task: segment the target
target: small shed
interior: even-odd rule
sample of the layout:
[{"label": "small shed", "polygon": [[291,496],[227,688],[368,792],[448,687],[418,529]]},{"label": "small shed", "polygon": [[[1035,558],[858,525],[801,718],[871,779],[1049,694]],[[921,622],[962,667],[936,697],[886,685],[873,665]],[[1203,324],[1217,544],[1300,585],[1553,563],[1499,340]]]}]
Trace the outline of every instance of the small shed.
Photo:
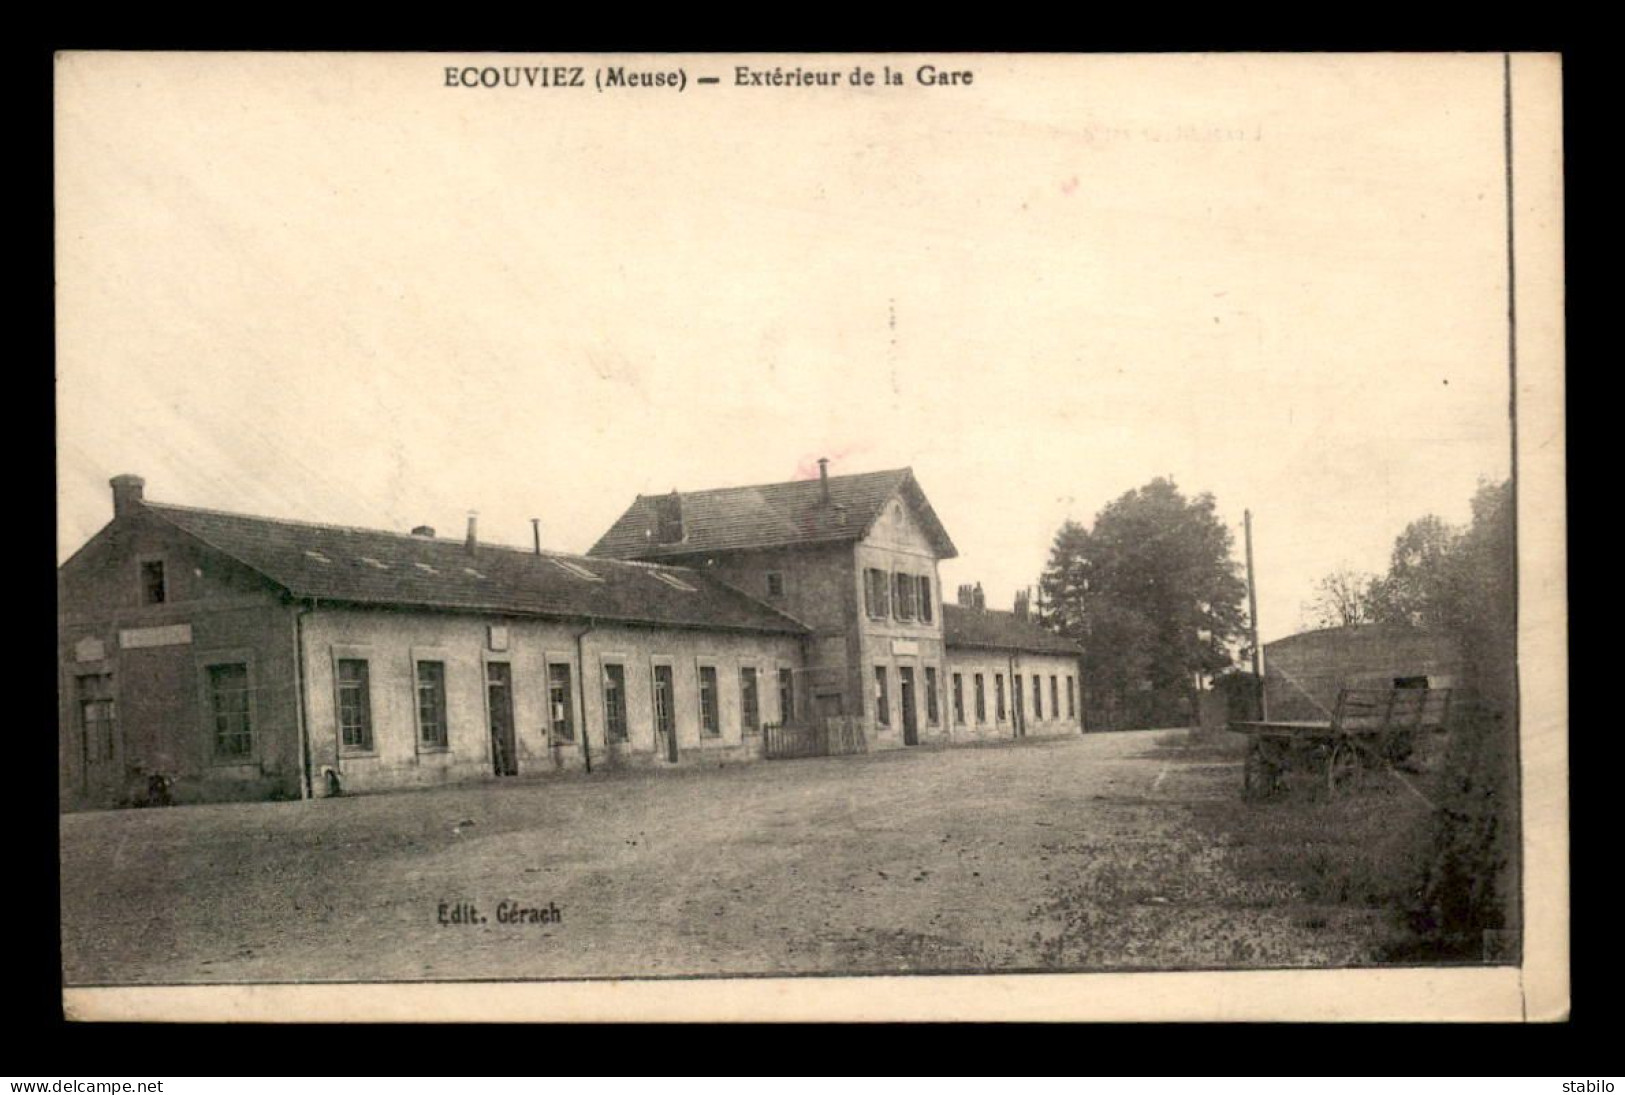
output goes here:
[{"label": "small shed", "polygon": [[1341,688],[1456,687],[1462,675],[1463,661],[1457,645],[1444,634],[1400,625],[1358,624],[1299,633],[1264,645],[1265,688],[1271,719],[1325,719],[1335,706],[1338,692]]}]

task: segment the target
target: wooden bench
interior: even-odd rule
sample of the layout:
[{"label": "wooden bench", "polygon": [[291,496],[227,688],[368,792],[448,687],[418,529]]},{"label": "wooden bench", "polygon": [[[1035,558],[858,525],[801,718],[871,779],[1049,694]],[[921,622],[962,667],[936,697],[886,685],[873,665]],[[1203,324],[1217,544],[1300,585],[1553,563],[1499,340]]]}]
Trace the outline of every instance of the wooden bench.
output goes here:
[{"label": "wooden bench", "polygon": [[1229,729],[1252,737],[1244,766],[1244,793],[1249,797],[1267,797],[1279,788],[1282,774],[1289,768],[1310,768],[1322,777],[1330,793],[1341,791],[1363,770],[1403,762],[1412,754],[1418,734],[1447,728],[1452,689],[1416,688],[1379,689],[1341,688],[1330,721],[1297,720],[1231,721]]}]

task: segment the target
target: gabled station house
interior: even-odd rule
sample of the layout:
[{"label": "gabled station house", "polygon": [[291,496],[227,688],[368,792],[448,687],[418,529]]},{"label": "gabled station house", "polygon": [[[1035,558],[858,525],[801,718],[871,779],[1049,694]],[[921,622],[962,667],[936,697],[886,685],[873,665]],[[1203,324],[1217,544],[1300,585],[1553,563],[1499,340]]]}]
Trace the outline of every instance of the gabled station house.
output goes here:
[{"label": "gabled station house", "polygon": [[979,587],[960,587],[956,605],[942,604],[937,566],[957,551],[909,469],[830,477],[822,460],[818,479],[637,498],[586,555],[483,544],[472,514],[464,538],[441,538],[427,526],[397,533],[248,516],[149,502],[139,476],[112,479],[114,519],[59,568],[60,788],[63,808],[92,808],[152,801],[297,798],[630,765],[663,766],[756,760],[766,755],[764,728],[836,724],[857,730],[865,749],[1082,732],[1078,648],[1031,621],[1023,595],[1012,613],[986,609]]}]

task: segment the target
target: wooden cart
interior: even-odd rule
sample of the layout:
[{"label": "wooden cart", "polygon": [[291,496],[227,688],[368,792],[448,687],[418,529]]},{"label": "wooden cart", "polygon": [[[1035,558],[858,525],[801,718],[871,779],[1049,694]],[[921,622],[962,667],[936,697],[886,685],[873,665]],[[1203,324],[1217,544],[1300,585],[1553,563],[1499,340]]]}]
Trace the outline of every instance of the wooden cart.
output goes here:
[{"label": "wooden cart", "polygon": [[1242,721],[1229,723],[1230,729],[1252,737],[1244,765],[1244,793],[1251,798],[1264,798],[1278,791],[1285,771],[1292,768],[1313,770],[1332,794],[1345,789],[1361,771],[1403,762],[1410,756],[1422,732],[1442,730],[1447,724],[1452,690],[1427,688],[1372,689],[1341,689],[1330,721]]}]

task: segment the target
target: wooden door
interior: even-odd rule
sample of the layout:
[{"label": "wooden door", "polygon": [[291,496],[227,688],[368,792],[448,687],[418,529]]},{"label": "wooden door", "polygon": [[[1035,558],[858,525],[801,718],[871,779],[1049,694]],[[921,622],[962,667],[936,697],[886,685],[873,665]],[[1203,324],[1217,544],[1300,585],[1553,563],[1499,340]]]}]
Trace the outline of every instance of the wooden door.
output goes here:
[{"label": "wooden door", "polygon": [[510,665],[505,662],[488,662],[487,669],[488,711],[494,773],[506,776],[517,775],[517,763]]},{"label": "wooden door", "polygon": [[75,702],[80,741],[82,790],[87,799],[104,804],[113,804],[124,790],[124,749],[118,726],[112,674],[77,676]]},{"label": "wooden door", "polygon": [[911,667],[900,667],[899,671],[904,743],[908,745],[918,744],[917,719],[915,698],[914,671]]},{"label": "wooden door", "polygon": [[663,754],[669,762],[676,763],[679,757],[675,722],[674,703],[673,672],[670,665],[656,665],[654,669],[654,695],[656,742],[657,751]]}]

